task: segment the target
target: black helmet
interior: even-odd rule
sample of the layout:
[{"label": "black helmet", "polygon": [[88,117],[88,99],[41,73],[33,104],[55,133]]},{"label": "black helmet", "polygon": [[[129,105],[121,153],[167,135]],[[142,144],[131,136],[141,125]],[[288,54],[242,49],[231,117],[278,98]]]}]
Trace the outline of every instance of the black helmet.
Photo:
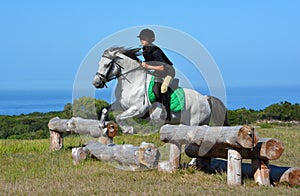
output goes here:
[{"label": "black helmet", "polygon": [[151,38],[155,39],[155,35],[153,31],[149,29],[142,29],[144,30],[140,31],[140,34],[136,37],[141,38],[148,38],[153,39]]}]

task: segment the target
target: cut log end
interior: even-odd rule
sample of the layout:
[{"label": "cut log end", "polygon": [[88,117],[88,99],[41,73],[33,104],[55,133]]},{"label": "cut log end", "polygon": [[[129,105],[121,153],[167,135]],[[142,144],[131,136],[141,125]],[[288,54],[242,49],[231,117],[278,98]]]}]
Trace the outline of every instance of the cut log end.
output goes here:
[{"label": "cut log end", "polygon": [[294,171],[290,173],[288,179],[289,177],[289,181],[290,185],[295,186],[293,185],[300,186],[300,169],[295,171]]},{"label": "cut log end", "polygon": [[238,136],[237,141],[242,147],[247,148],[252,148],[256,146],[258,142],[259,139],[258,134],[255,130],[248,126],[245,126],[241,127],[238,133]]},{"label": "cut log end", "polygon": [[107,136],[110,138],[112,138],[116,136],[118,132],[118,125],[116,123],[112,122],[108,122],[106,125],[107,131]]},{"label": "cut log end", "polygon": [[81,147],[79,148],[73,148],[72,151],[72,155],[73,163],[74,165],[78,165],[81,161],[85,160],[87,156],[87,153],[85,149]]},{"label": "cut log end", "polygon": [[294,186],[300,186],[300,168],[291,168],[287,170],[281,177],[279,182],[287,182],[289,185]]},{"label": "cut log end", "polygon": [[157,168],[158,164],[159,156],[160,158],[160,153],[158,149],[154,144],[145,142],[142,142],[142,143],[139,148],[138,155],[138,161],[140,164],[140,166],[145,167],[149,169],[152,169]]},{"label": "cut log end", "polygon": [[282,154],[284,150],[284,148],[283,143],[279,140],[274,138],[270,138],[266,140],[268,141],[262,143],[262,147],[261,150],[265,149],[263,150],[266,152],[261,152],[261,154],[265,154],[267,159],[270,160],[274,160],[279,159]]}]

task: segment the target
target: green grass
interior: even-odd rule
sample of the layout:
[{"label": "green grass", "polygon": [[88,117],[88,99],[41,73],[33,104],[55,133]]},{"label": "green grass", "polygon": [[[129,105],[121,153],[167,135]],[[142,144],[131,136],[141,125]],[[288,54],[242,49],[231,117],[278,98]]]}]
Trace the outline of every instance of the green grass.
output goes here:
[{"label": "green grass", "polygon": [[[192,168],[185,169],[181,169],[173,173],[163,173],[155,170],[140,172],[134,172],[122,170],[118,170],[108,163],[103,162],[90,158],[76,166],[73,165],[71,155],[71,147],[82,145],[82,139],[78,136],[64,138],[64,149],[60,151],[54,152],[49,152],[49,140],[0,140],[0,195],[111,195],[219,195],[299,195],[300,191],[299,187],[292,188],[285,184],[274,187],[257,186],[251,179],[245,179],[243,186],[228,186],[226,183],[226,174],[207,174]],[[284,166],[291,166],[300,167],[300,162],[299,151],[300,127],[283,127],[273,126],[270,128],[257,128],[260,137],[272,137],[281,140],[285,146],[285,152],[279,160],[269,162],[269,163]],[[165,145],[159,139],[159,134],[148,136],[124,135],[115,137],[115,142],[121,144],[125,143],[128,144],[138,145],[143,141],[152,142],[159,146]]]}]

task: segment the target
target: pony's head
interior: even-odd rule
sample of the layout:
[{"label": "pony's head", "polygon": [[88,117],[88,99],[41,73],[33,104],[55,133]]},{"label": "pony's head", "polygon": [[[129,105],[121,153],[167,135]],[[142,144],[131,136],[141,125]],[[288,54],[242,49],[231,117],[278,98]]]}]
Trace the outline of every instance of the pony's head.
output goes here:
[{"label": "pony's head", "polygon": [[125,47],[111,47],[113,48],[106,49],[103,54],[98,64],[99,65],[98,70],[93,80],[93,85],[97,88],[102,88],[107,85],[105,84],[108,82],[112,80],[121,76],[123,67],[122,62],[124,55],[131,58],[131,59],[139,61],[138,57],[136,56],[140,55],[138,53],[140,49],[141,48],[127,49],[123,48]]}]

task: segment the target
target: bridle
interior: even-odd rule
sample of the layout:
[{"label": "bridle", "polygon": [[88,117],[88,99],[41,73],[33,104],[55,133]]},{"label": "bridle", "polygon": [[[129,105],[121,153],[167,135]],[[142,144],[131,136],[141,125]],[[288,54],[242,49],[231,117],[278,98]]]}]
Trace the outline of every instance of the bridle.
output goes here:
[{"label": "bridle", "polygon": [[[107,56],[103,55],[102,58],[107,58],[111,60],[111,62],[107,65],[108,69],[105,74],[102,74],[98,72],[96,74],[104,84],[105,87],[107,88],[107,87],[106,83],[111,81],[112,80],[116,79],[122,76],[138,69],[142,68],[143,67],[139,66],[128,71],[124,73],[123,74],[121,70],[124,69],[117,61],[118,58],[122,58],[117,56],[112,58],[112,57]],[[111,73],[115,66],[117,66],[118,70],[118,72],[115,76],[109,77]]]}]

